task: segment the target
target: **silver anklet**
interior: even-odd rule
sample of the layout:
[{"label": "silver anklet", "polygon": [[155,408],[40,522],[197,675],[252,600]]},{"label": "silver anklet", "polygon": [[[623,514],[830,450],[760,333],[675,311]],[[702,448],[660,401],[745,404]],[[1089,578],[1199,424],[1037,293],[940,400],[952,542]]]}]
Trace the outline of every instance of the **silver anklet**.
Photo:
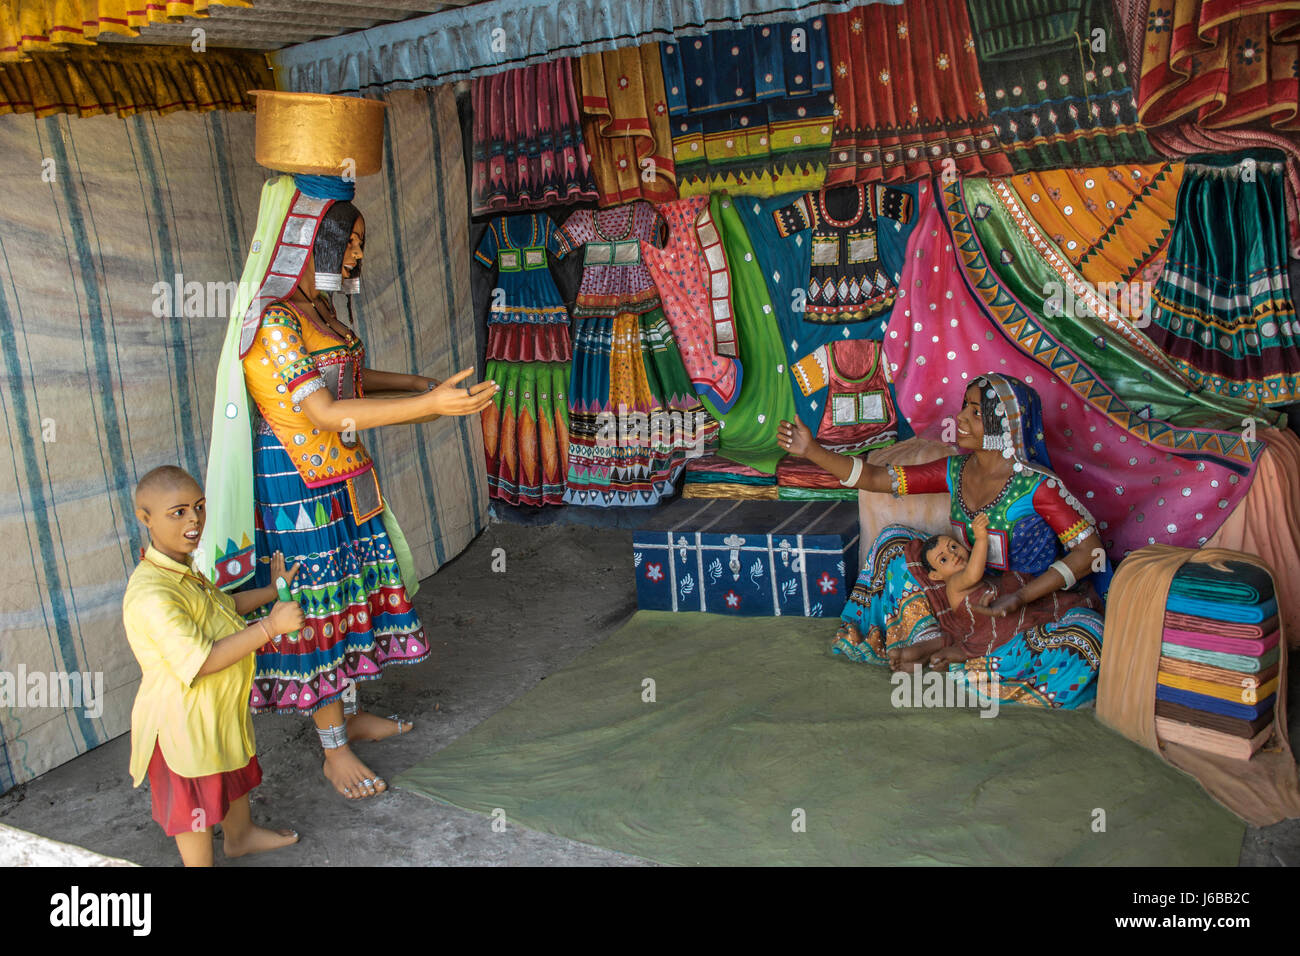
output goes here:
[{"label": "silver anklet", "polygon": [[317,732],[323,748],[327,750],[337,749],[347,745],[348,737],[345,725],[333,725],[324,729],[317,727]]}]

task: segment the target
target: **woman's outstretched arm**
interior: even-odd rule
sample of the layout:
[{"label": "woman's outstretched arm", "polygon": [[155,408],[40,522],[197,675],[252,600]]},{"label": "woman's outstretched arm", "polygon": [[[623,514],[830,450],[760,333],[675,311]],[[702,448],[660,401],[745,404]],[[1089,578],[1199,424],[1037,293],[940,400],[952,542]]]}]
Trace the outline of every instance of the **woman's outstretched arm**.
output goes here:
[{"label": "woman's outstretched arm", "polygon": [[400,391],[425,391],[440,384],[438,380],[417,375],[392,372],[363,368],[362,373],[362,384],[365,392]]},{"label": "woman's outstretched arm", "polygon": [[459,416],[476,414],[489,404],[499,389],[494,382],[486,381],[465,389],[456,387],[457,383],[474,374],[474,369],[469,367],[430,391],[413,393],[408,397],[385,399],[335,399],[323,387],[304,397],[301,404],[303,411],[317,428],[334,432],[353,431],[419,420],[430,415]]},{"label": "woman's outstretched arm", "polygon": [[[782,449],[793,455],[805,458],[843,482],[852,474],[854,458],[828,451],[816,442],[810,430],[801,422],[790,422],[782,420],[778,432],[778,441]],[[853,487],[876,492],[891,492],[891,483],[887,468],[868,464],[863,459],[861,473]]]}]

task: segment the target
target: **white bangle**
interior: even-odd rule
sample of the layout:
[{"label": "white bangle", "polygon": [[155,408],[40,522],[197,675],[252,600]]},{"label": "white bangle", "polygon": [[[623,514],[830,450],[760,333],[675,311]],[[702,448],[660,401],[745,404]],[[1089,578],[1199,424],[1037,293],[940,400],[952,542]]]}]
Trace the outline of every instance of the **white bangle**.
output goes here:
[{"label": "white bangle", "polygon": [[1064,580],[1064,584],[1061,590],[1067,590],[1073,587],[1077,580],[1074,574],[1066,563],[1061,559],[1049,566],[1060,574]]},{"label": "white bangle", "polygon": [[855,487],[862,473],[863,465],[861,458],[855,457],[852,461],[852,468],[849,476],[845,479],[840,481],[840,484],[845,487]]}]

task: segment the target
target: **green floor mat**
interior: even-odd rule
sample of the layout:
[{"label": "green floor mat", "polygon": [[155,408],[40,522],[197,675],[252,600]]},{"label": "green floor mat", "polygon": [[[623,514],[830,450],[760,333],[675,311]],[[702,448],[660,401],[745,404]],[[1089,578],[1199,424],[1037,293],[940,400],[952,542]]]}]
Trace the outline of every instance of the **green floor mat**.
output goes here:
[{"label": "green floor mat", "polygon": [[508,822],[665,863],[714,865],[1011,864],[1237,865],[1245,826],[1206,795],[1195,781],[1098,723],[1092,710],[1050,713],[1006,706],[995,719],[981,718],[977,709],[893,707],[889,671],[828,655],[835,621],[798,618],[729,618],[717,615],[641,611],[620,631],[437,754],[396,778],[399,786],[457,806],[489,814],[500,808]]}]

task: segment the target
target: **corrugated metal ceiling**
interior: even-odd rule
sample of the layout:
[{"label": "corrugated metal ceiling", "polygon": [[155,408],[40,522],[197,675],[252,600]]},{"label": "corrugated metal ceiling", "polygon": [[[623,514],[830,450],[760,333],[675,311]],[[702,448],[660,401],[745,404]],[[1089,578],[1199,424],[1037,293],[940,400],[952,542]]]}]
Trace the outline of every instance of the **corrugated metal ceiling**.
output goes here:
[{"label": "corrugated metal ceiling", "polygon": [[194,28],[201,27],[205,32],[204,40],[207,46],[262,51],[268,51],[308,41],[362,30],[375,25],[418,17],[452,7],[467,6],[480,0],[448,0],[438,3],[427,0],[398,0],[381,5],[346,2],[311,2],[307,0],[253,0],[253,8],[211,6],[207,18],[187,17],[177,24],[153,24],[141,29],[139,37],[132,38],[114,34],[100,34],[99,42],[112,43],[190,46]]}]

